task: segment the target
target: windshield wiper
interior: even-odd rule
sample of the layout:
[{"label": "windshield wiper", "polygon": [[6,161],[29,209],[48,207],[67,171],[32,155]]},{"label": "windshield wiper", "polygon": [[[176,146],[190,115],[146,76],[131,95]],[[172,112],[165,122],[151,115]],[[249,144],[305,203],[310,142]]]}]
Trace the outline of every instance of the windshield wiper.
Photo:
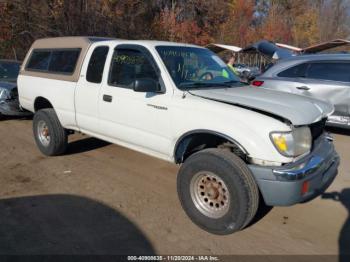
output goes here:
[{"label": "windshield wiper", "polygon": [[197,87],[208,86],[208,83],[202,82],[183,82],[179,84],[179,87]]},{"label": "windshield wiper", "polygon": [[243,81],[232,80],[230,81],[223,82],[225,83],[232,87],[232,86],[237,85],[241,86],[242,85],[249,85],[248,83]]},{"label": "windshield wiper", "polygon": [[236,84],[241,82],[237,80],[229,80],[231,81],[226,81],[222,83],[229,84]]},{"label": "windshield wiper", "polygon": [[226,82],[222,82],[218,83],[212,82],[214,83],[206,82],[189,82],[181,83],[180,82],[179,87],[185,88],[208,87],[220,87],[225,86],[223,87],[228,87],[232,86],[233,83],[240,83],[236,81],[228,81]]}]

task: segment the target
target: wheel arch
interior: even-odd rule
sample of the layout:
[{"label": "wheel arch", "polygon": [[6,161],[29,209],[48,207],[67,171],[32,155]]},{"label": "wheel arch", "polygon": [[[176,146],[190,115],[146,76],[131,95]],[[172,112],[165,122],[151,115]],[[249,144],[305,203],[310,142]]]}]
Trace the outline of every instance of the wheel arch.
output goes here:
[{"label": "wheel arch", "polygon": [[234,153],[245,160],[248,155],[248,151],[235,139],[222,133],[212,130],[202,129],[198,129],[189,131],[183,134],[177,141],[174,148],[174,160],[176,164],[183,163],[186,158],[190,155],[200,150],[207,148],[214,148],[224,144],[224,143],[228,143],[233,146],[232,148]]},{"label": "wheel arch", "polygon": [[34,101],[34,112],[38,112],[36,111],[47,108],[54,108],[52,104],[47,98],[40,96],[38,97],[36,97]]}]

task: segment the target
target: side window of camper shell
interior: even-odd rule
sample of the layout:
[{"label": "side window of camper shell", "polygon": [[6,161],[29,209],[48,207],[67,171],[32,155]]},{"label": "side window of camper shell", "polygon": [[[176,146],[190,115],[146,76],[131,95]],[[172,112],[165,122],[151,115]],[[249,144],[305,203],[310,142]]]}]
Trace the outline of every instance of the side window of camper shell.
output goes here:
[{"label": "side window of camper shell", "polygon": [[26,71],[36,71],[49,73],[62,74],[67,74],[69,75],[74,73],[76,66],[78,60],[80,55],[81,49],[77,48],[72,49],[65,48],[61,49],[34,49],[32,52],[28,62],[26,65]]}]

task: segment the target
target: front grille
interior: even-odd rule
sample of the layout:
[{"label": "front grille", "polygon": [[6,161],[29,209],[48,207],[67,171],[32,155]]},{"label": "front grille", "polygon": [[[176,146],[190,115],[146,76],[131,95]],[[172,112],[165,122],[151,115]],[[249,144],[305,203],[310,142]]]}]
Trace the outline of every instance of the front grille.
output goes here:
[{"label": "front grille", "polygon": [[327,118],[322,119],[322,120],[312,124],[310,126],[309,125],[312,136],[312,140],[315,141],[324,131],[326,123]]}]

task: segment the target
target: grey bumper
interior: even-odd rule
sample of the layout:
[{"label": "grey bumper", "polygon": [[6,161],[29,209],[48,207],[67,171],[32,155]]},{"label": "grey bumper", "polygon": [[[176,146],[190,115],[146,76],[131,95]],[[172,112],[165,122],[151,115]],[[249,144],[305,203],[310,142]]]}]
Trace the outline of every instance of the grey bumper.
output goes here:
[{"label": "grey bumper", "polygon": [[306,201],[311,199],[323,193],[333,181],[337,174],[337,169],[339,165],[340,161],[339,157],[334,148],[332,141],[328,136],[324,134],[315,141],[312,152],[303,158],[293,163],[278,167],[268,167],[253,165],[248,165],[255,178],[266,204],[272,206],[287,206]]}]

